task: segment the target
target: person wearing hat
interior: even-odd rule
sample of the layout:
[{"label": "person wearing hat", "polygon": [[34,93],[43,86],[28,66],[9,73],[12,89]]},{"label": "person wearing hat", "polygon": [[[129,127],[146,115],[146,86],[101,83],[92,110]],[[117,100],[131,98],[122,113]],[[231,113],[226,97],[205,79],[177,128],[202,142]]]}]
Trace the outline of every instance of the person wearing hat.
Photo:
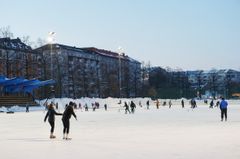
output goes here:
[{"label": "person wearing hat", "polygon": [[68,106],[66,108],[64,112],[62,117],[63,129],[63,139],[67,139],[65,140],[72,139],[68,137],[70,126],[70,119],[72,115],[74,116],[77,121],[77,117],[75,113],[74,112],[74,108],[73,110],[74,103],[72,102],[70,102]]},{"label": "person wearing hat", "polygon": [[53,139],[57,137],[53,135],[55,126],[55,115],[62,115],[62,113],[57,113],[54,109],[53,103],[51,103],[48,107],[48,111],[44,119],[44,121],[45,123],[48,117],[48,121],[51,127],[50,132],[50,139]]}]

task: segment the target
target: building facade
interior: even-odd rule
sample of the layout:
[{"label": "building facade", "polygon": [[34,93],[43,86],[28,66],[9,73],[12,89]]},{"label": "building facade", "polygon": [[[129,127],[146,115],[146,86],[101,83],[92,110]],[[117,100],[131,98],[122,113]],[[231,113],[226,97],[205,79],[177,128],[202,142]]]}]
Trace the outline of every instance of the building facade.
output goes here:
[{"label": "building facade", "polygon": [[233,83],[240,83],[240,72],[235,70],[229,69],[219,69],[221,70],[211,69],[213,70],[205,71],[201,70],[193,71],[188,71],[188,77],[192,88],[197,90],[200,91],[200,94],[205,94],[208,98],[209,96],[214,97],[222,95],[226,96],[230,96],[231,91]]},{"label": "building facade", "polygon": [[[29,46],[23,43],[20,39],[0,38],[0,75],[3,75],[9,78],[18,77],[23,77],[27,79],[31,79],[36,78],[42,80],[54,79],[56,82],[55,89],[54,87],[56,97],[70,97],[74,98],[85,97],[135,97],[139,95],[141,82],[141,64],[137,61],[125,55],[101,49],[93,48],[80,48],[59,44],[45,45],[34,50]],[[51,88],[47,87],[41,89],[35,93],[37,98],[45,98],[50,96]]]},{"label": "building facade", "polygon": [[[22,77],[26,79],[30,79],[39,78],[40,76],[39,72],[41,71],[40,69],[41,63],[39,63],[39,58],[38,54],[34,52],[30,46],[28,46],[22,42],[19,38],[15,39],[5,38],[0,38],[0,75],[5,76],[9,78],[20,77]],[[6,94],[2,87],[0,87],[0,94],[1,96],[6,95]],[[19,95],[24,95],[21,93],[16,93]]]},{"label": "building facade", "polygon": [[38,78],[40,74],[38,74],[40,68],[40,64],[38,60],[38,54],[37,54],[32,50],[30,46],[28,46],[22,42],[19,38],[15,39],[5,38],[0,38],[0,75],[4,75],[8,77],[8,78],[17,77],[23,77],[28,79],[37,78]]},{"label": "building facade", "polygon": [[55,87],[56,95],[58,97],[70,97],[74,98],[85,97],[134,97],[138,96],[140,90],[141,72],[141,64],[137,61],[123,54],[120,55],[117,53],[105,50],[94,48],[80,48],[58,44],[49,44],[36,49],[36,51],[41,57],[41,61],[42,65],[41,70],[41,79],[54,79],[57,83]]}]

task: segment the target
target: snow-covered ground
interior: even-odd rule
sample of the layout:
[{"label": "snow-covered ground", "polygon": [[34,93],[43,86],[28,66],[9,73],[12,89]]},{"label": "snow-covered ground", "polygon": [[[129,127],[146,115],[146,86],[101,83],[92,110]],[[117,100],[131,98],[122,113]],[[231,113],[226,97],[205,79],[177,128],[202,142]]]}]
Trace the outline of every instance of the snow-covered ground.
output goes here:
[{"label": "snow-covered ground", "polygon": [[[56,127],[55,131],[56,139],[50,140],[49,135],[50,127],[48,123],[42,122],[46,113],[43,107],[35,108],[30,108],[30,113],[25,113],[23,108],[15,107],[11,109],[18,112],[12,114],[0,113],[0,131],[1,137],[0,139],[1,159],[24,159],[22,158],[37,159],[53,158],[60,159],[74,158],[91,159],[187,159],[240,159],[240,101],[230,101],[228,112],[229,117],[227,122],[220,122],[220,111],[218,108],[210,109],[202,101],[198,101],[198,107],[192,110],[186,101],[186,106],[183,110],[180,105],[180,100],[172,101],[173,105],[171,109],[162,106],[157,110],[153,102],[151,102],[150,111],[146,109],[145,103],[147,99],[142,100],[143,108],[137,107],[135,114],[124,114],[123,108],[119,110],[118,99],[110,99],[82,99],[75,101],[83,104],[87,101],[89,105],[94,101],[99,101],[101,108],[100,110],[86,112],[79,110],[75,111],[78,117],[78,122],[72,117],[71,122],[70,137],[74,138],[69,141],[62,140],[62,125],[60,116],[56,116]],[[59,104],[62,109],[58,110],[62,113],[64,105],[71,99],[55,99]],[[109,107],[108,111],[104,111],[102,107],[106,102]],[[137,103],[141,99],[133,99]]]}]

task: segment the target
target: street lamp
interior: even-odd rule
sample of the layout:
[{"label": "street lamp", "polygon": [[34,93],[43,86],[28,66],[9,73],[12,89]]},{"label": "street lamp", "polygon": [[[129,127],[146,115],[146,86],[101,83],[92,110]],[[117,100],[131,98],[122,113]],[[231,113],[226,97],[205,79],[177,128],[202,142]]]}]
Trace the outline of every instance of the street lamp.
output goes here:
[{"label": "street lamp", "polygon": [[56,61],[57,59],[56,63],[57,61],[57,78],[56,76],[57,80],[57,89],[60,99],[62,96],[62,77],[61,74],[62,74],[61,71],[60,63],[61,59],[61,57],[59,61],[59,57],[61,56],[61,51],[62,53],[61,47],[58,45],[56,45],[57,50],[58,48],[57,54]]},{"label": "street lamp", "polygon": [[51,79],[53,79],[53,67],[52,52],[52,45],[55,40],[55,37],[54,37],[56,33],[54,32],[50,32],[49,31],[47,40],[50,45],[50,55],[51,61],[50,59],[51,65]]},{"label": "street lamp", "polygon": [[123,51],[122,47],[118,47],[119,63],[119,98],[121,98],[121,58]]}]

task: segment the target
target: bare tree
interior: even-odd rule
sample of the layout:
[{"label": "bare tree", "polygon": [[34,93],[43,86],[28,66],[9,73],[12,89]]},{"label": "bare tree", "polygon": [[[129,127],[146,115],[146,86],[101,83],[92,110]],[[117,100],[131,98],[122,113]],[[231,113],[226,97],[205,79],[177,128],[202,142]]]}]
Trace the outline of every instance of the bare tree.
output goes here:
[{"label": "bare tree", "polygon": [[35,43],[30,40],[30,36],[24,36],[20,38],[22,42],[29,46],[31,46]]},{"label": "bare tree", "polygon": [[146,96],[148,94],[146,93],[149,88],[149,74],[151,66],[150,62],[147,63],[143,62],[142,61],[141,70],[141,81],[142,85],[141,92],[142,92],[141,94],[142,96]]},{"label": "bare tree", "polygon": [[38,38],[36,42],[34,44],[34,48],[37,48],[42,46],[46,44],[47,44],[46,40],[42,39],[43,38]]},{"label": "bare tree", "polygon": [[213,69],[209,74],[208,80],[208,84],[212,94],[213,98],[215,98],[217,93],[217,87],[218,77],[217,70]]},{"label": "bare tree", "polygon": [[196,77],[197,79],[197,91],[200,98],[201,98],[203,91],[202,93],[204,84],[203,79],[203,70],[199,70],[197,73]]},{"label": "bare tree", "polygon": [[10,29],[10,26],[6,26],[8,27],[1,27],[0,30],[0,37],[5,38],[13,38],[14,36]]}]

